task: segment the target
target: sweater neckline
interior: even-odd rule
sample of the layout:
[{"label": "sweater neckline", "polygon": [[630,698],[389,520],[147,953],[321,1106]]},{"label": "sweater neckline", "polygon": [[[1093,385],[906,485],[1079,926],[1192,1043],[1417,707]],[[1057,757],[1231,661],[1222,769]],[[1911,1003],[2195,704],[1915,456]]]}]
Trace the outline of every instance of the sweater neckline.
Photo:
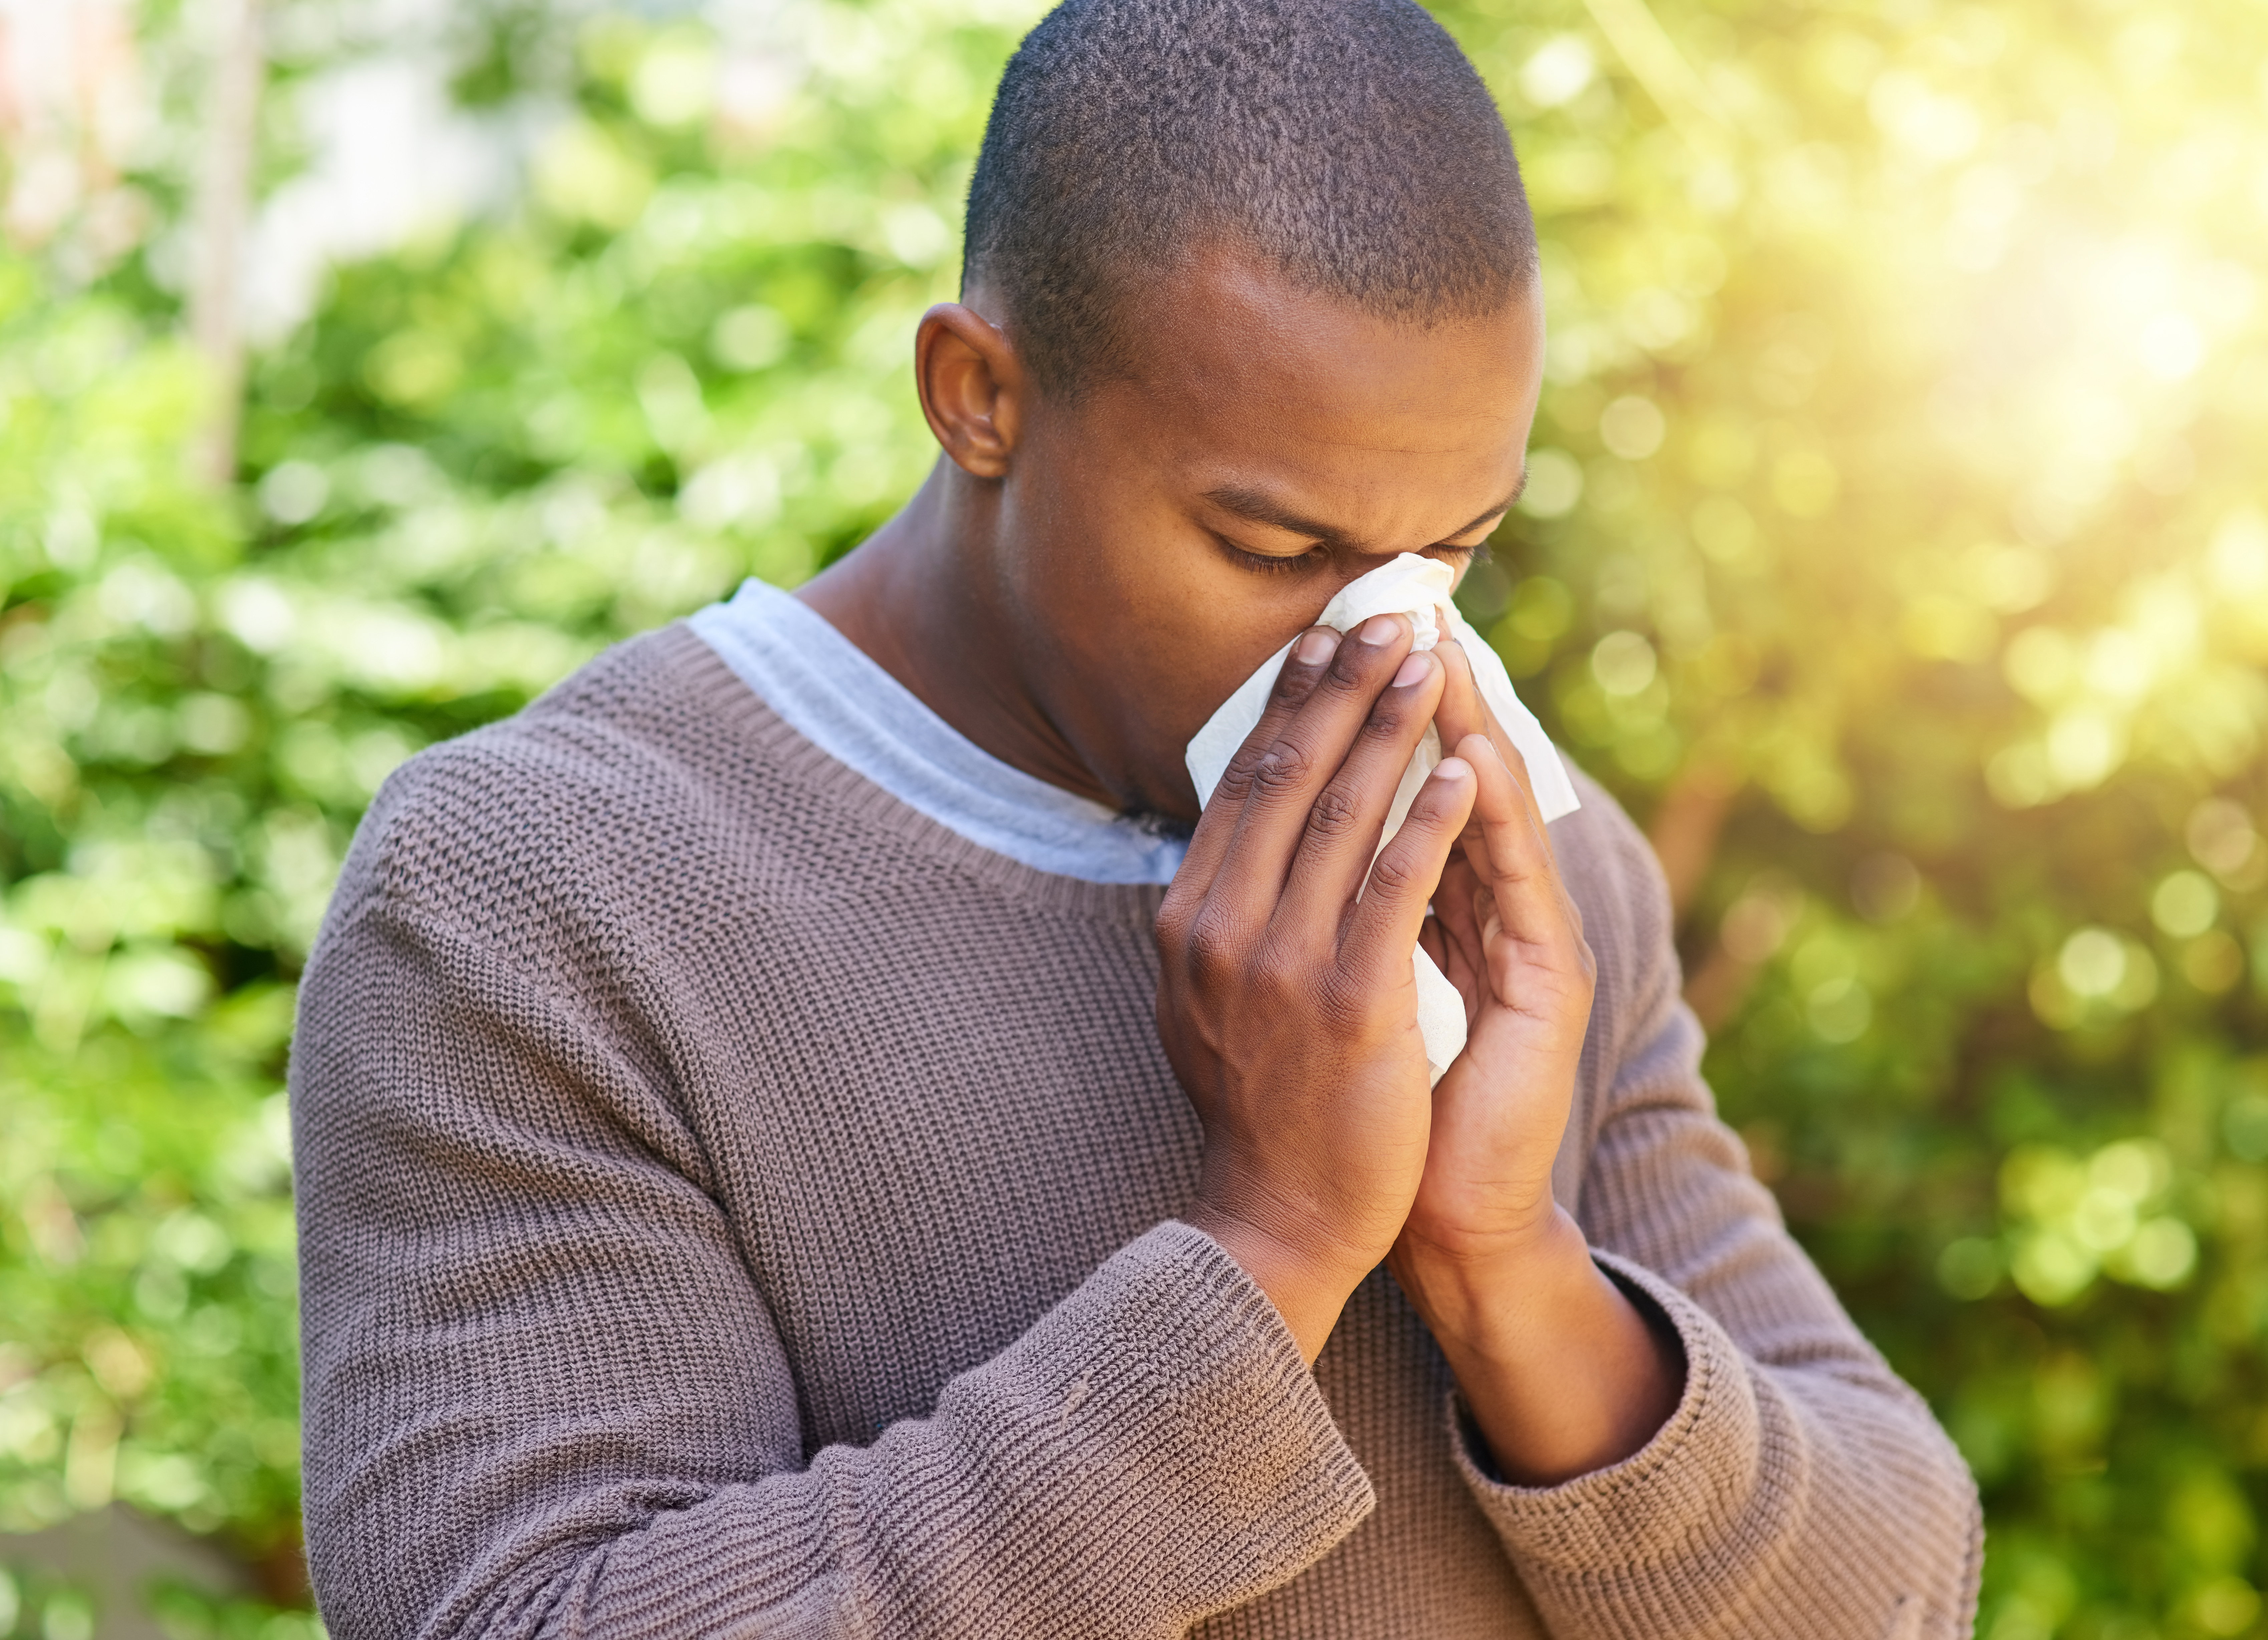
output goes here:
[{"label": "sweater neckline", "polygon": [[681,620],[654,634],[665,669],[698,707],[743,741],[772,771],[898,844],[1009,897],[1071,914],[1151,926],[1163,900],[1167,885],[1098,883],[1042,871],[958,834],[906,802],[807,739],[752,691],[692,629]]},{"label": "sweater neckline", "polygon": [[1130,822],[1099,802],[1060,788],[1000,759],[961,734],[816,610],[793,595],[752,576],[733,596],[692,614],[685,622],[774,713],[836,758],[950,830],[1041,871],[1103,883],[1170,882],[1186,850],[1187,841]]}]

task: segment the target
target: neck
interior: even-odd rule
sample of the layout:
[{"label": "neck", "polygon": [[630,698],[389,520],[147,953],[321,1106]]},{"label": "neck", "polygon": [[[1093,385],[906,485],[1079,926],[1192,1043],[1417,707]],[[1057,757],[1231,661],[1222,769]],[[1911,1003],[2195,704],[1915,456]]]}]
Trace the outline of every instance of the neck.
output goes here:
[{"label": "neck", "polygon": [[1041,705],[1023,670],[1027,650],[1002,567],[1000,486],[970,478],[942,458],[916,495],[873,536],[798,591],[796,595],[959,733],[990,755],[1027,774],[1098,803],[1118,807]]}]

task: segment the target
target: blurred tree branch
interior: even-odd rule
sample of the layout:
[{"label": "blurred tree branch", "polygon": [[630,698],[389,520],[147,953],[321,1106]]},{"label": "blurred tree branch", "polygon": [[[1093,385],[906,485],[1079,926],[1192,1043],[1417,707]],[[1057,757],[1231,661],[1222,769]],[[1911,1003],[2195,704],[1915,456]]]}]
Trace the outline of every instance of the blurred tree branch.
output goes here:
[{"label": "blurred tree branch", "polygon": [[236,475],[245,373],[242,311],[243,257],[251,217],[253,177],[265,67],[260,0],[221,0],[216,10],[210,67],[203,107],[203,140],[192,222],[194,265],[189,308],[191,334],[211,373],[212,403],[194,460],[199,474],[216,484],[229,483]]}]

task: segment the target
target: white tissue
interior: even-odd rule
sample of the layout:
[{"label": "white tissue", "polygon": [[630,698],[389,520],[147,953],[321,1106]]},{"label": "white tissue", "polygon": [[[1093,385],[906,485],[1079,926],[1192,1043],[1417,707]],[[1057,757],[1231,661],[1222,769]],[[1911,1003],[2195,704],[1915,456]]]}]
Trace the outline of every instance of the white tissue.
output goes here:
[{"label": "white tissue", "polygon": [[[1403,614],[1412,620],[1416,634],[1412,652],[1432,649],[1445,634],[1463,647],[1485,705],[1522,756],[1539,809],[1547,822],[1575,810],[1580,803],[1561,760],[1535,718],[1519,699],[1498,655],[1473,634],[1450,601],[1454,572],[1442,561],[1407,553],[1344,587],[1324,608],[1317,622],[1344,632],[1378,614]],[[1189,742],[1184,757],[1202,805],[1208,802],[1226,767],[1256,726],[1291,647],[1288,643],[1256,670]],[[1421,948],[1414,952],[1418,1019],[1432,1079],[1437,1082],[1465,1045],[1467,1029],[1462,998]],[[1398,830],[1424,780],[1443,757],[1437,730],[1430,725],[1395,793],[1381,841],[1381,848]]]}]

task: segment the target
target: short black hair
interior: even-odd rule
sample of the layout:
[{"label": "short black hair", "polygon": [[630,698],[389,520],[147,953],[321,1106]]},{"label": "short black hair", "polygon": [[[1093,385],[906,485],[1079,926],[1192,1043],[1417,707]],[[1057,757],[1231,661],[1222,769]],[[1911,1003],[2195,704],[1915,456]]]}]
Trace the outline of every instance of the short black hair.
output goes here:
[{"label": "short black hair", "polygon": [[1342,298],[1378,316],[1424,324],[1497,311],[1524,291],[1537,265],[1534,229],[1509,135],[1487,89],[1453,39],[1413,0],[1063,0],[1026,38],[1003,72],[968,196],[962,286],[999,294],[1006,329],[1042,386],[1071,388],[1127,368],[1123,299],[1143,277],[1169,271],[1195,247],[1211,243],[1256,255],[1304,288]]}]

